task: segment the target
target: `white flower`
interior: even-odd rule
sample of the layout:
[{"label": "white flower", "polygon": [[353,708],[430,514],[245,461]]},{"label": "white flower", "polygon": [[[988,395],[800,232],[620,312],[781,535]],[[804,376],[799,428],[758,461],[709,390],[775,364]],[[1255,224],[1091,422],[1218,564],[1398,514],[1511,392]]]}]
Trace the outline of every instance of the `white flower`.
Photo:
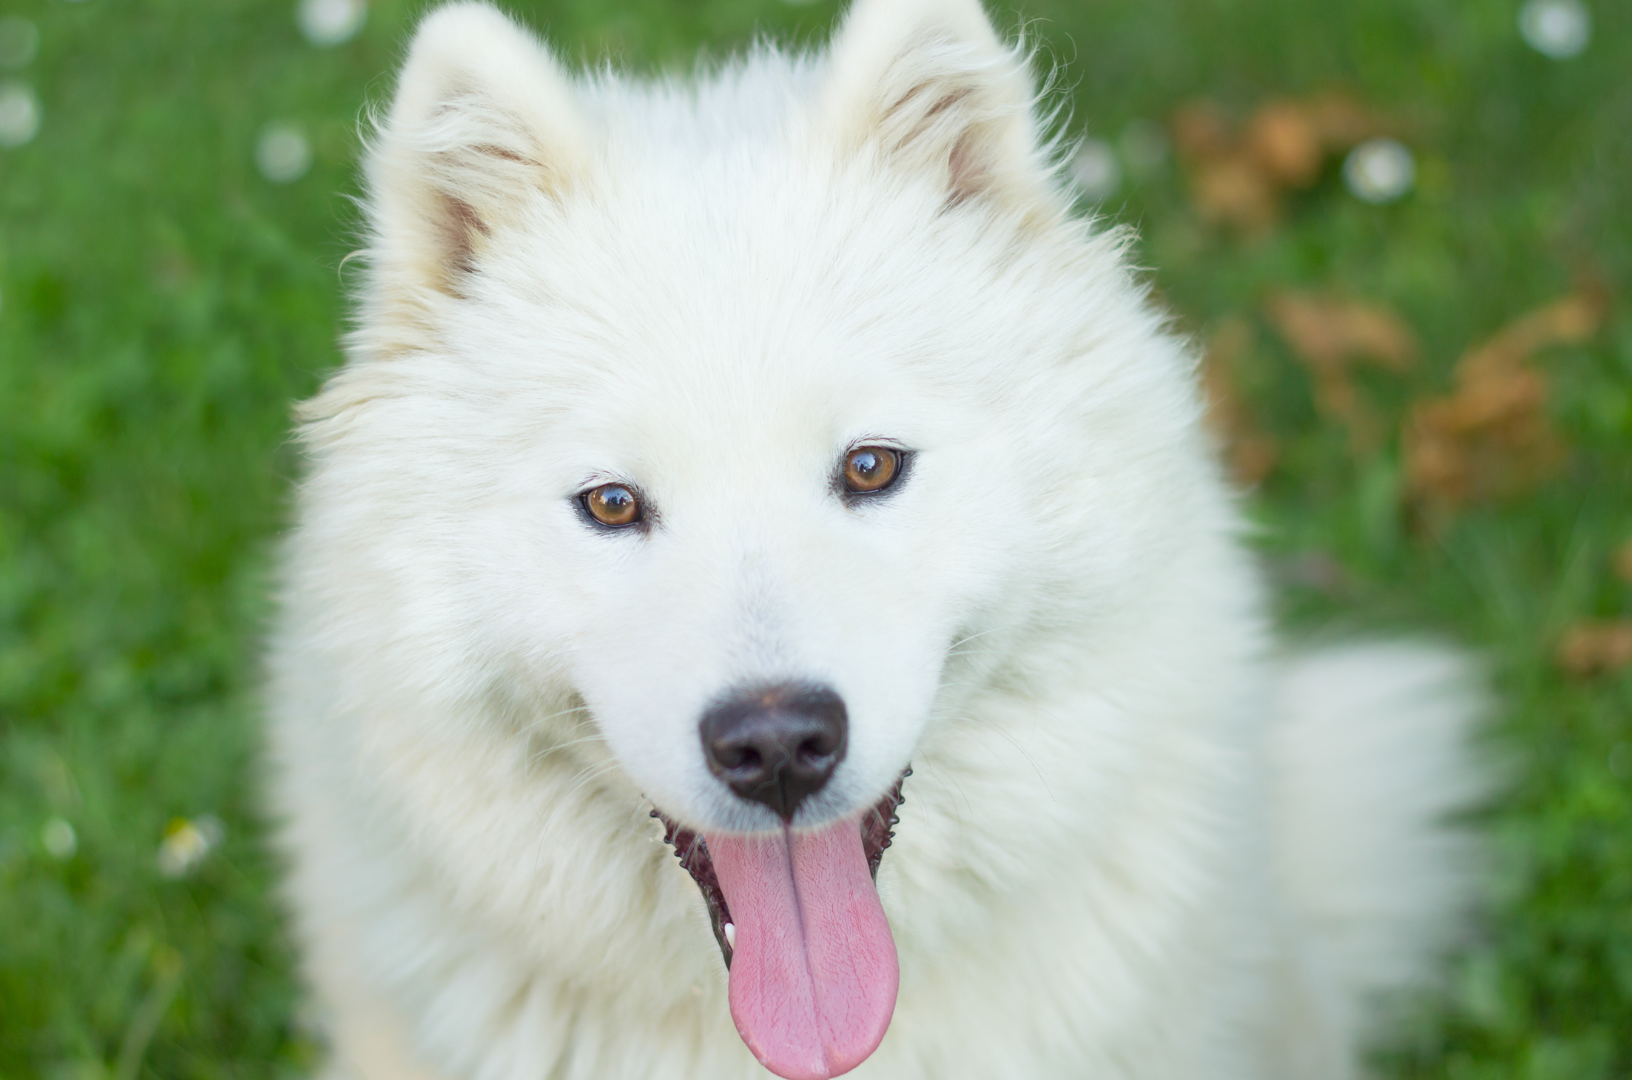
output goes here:
[{"label": "white flower", "polygon": [[300,127],[287,123],[273,123],[264,128],[257,143],[255,155],[258,168],[265,178],[275,183],[289,183],[305,175],[312,163],[312,153],[309,142]]},{"label": "white flower", "polygon": [[1084,138],[1071,162],[1071,174],[1077,188],[1082,195],[1092,201],[1101,201],[1115,194],[1121,183],[1121,169],[1115,154],[1109,144],[1097,138]]},{"label": "white flower", "polygon": [[304,36],[317,47],[330,47],[344,43],[356,35],[366,19],[367,9],[365,0],[301,0],[297,12],[297,21]]},{"label": "white flower", "polygon": [[40,123],[40,107],[33,90],[25,83],[13,82],[0,85],[0,147],[17,147],[28,143],[37,133]]},{"label": "white flower", "polygon": [[167,827],[157,853],[158,868],[163,877],[180,878],[193,872],[224,838],[224,826],[214,815],[201,815],[196,821],[180,818],[172,820]]},{"label": "white flower", "polygon": [[1591,15],[1581,0],[1529,0],[1520,10],[1518,21],[1519,31],[1526,43],[1539,52],[1553,59],[1567,59],[1578,55],[1586,48],[1591,36]]},{"label": "white flower", "polygon": [[76,854],[78,846],[77,833],[70,823],[58,816],[46,820],[41,832],[41,841],[48,854],[60,861],[66,861]]},{"label": "white flower", "polygon": [[1416,170],[1415,162],[1410,150],[1396,140],[1384,138],[1367,140],[1354,148],[1345,160],[1343,174],[1348,187],[1355,196],[1368,203],[1379,204],[1395,201],[1410,191],[1414,185]]}]

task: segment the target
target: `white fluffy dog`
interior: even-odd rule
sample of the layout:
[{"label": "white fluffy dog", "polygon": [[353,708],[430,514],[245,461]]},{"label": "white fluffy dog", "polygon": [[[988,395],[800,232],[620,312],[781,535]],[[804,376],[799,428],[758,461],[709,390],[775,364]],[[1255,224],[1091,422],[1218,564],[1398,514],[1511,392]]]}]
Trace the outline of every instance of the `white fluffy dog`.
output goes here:
[{"label": "white fluffy dog", "polygon": [[488,6],[455,3],[422,22],[368,159],[369,273],[346,366],[304,411],[308,456],[272,660],[272,743],[293,910],[332,1039],[331,1075],[379,1080],[720,1080],[733,1077],[1022,1078],[1340,1078],[1353,1073],[1369,1000],[1424,976],[1465,899],[1462,842],[1441,821],[1475,790],[1463,743],[1475,699],[1453,654],[1403,644],[1278,653],[1238,515],[1203,434],[1194,365],[1123,260],[1122,240],[1073,217],[1040,133],[1025,56],[996,37],[975,0],[859,0],[827,53],[806,58],[764,48],[691,84],[566,75],[532,37]]}]

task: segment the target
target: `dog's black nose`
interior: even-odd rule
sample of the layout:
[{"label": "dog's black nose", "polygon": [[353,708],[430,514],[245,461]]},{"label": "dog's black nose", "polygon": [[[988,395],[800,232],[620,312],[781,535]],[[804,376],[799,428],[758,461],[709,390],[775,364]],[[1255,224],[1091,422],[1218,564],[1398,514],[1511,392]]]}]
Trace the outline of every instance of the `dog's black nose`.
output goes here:
[{"label": "dog's black nose", "polygon": [[768,807],[789,822],[802,801],[823,787],[844,755],[847,743],[847,712],[842,699],[830,688],[808,684],[778,684],[737,691],[713,705],[703,716],[700,728],[705,757],[712,773],[728,784],[737,795]]}]

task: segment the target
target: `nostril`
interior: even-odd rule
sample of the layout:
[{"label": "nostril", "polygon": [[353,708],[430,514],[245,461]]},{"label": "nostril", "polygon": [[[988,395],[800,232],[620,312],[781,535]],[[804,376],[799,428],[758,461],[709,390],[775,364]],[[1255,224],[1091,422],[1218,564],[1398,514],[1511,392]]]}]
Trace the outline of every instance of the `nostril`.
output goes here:
[{"label": "nostril", "polygon": [[830,756],[832,751],[829,741],[818,737],[812,737],[800,743],[797,751],[798,759],[805,761],[812,761]]},{"label": "nostril", "polygon": [[751,746],[733,745],[721,746],[717,744],[710,748],[712,758],[724,768],[733,771],[750,768],[759,768],[762,764],[762,758],[759,752]]}]

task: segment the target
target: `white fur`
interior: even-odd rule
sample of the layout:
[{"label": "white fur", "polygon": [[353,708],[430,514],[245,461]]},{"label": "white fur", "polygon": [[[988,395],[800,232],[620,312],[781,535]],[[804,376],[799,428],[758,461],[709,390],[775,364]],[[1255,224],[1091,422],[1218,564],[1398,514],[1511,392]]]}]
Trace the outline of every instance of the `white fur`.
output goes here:
[{"label": "white fur", "polygon": [[[1369,998],[1423,978],[1463,902],[1459,841],[1438,822],[1472,791],[1461,745],[1473,701],[1460,663],[1435,649],[1378,645],[1277,660],[1233,503],[1200,431],[1192,364],[1123,262],[1120,239],[1071,218],[1039,145],[1024,60],[995,37],[974,0],[861,0],[829,55],[802,59],[767,49],[689,85],[564,76],[533,38],[481,4],[445,6],[423,22],[370,157],[371,266],[347,366],[305,410],[309,456],[272,658],[272,748],[292,900],[313,986],[331,1020],[334,1077],[647,1080],[764,1076],[731,1027],[722,966],[697,889],[660,842],[652,805],[701,830],[767,828],[770,813],[736,800],[704,767],[696,727],[703,705],[731,685],[790,676],[830,683],[850,709],[850,755],[798,823],[815,825],[872,804],[911,761],[903,818],[878,880],[901,957],[901,993],[890,1033],[857,1077],[1337,1078],[1349,1074]],[[916,451],[899,493],[850,509],[834,497],[832,471],[848,445],[882,438]],[[612,478],[638,484],[660,515],[648,533],[597,534],[574,511],[575,494]]]}]

